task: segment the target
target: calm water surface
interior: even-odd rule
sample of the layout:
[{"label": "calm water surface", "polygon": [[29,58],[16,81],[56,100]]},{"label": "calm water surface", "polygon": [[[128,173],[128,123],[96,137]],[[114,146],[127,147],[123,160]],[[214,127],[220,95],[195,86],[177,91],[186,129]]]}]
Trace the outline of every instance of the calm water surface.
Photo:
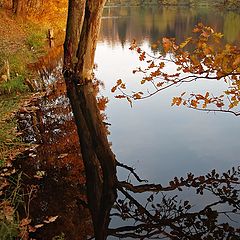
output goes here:
[{"label": "calm water surface", "polygon": [[[188,8],[135,8],[105,8],[102,24],[102,28],[96,54],[96,62],[98,67],[95,75],[105,83],[104,95],[109,97],[110,101],[107,109],[108,121],[112,124],[110,128],[111,134],[109,138],[113,145],[113,150],[119,161],[135,167],[140,176],[151,181],[167,184],[175,176],[185,176],[189,171],[198,174],[205,174],[214,168],[221,172],[239,164],[240,145],[239,138],[240,133],[239,124],[240,119],[228,114],[209,114],[183,108],[171,107],[171,98],[184,91],[213,91],[218,94],[224,89],[223,85],[211,83],[196,85],[184,85],[180,87],[171,89],[146,100],[135,102],[132,109],[127,101],[115,99],[110,89],[120,77],[127,82],[129,89],[138,90],[140,77],[132,75],[132,70],[139,66],[138,57],[128,49],[132,39],[136,39],[147,52],[154,54],[150,45],[165,36],[178,38],[181,42],[190,33],[194,25],[200,21],[211,26],[224,33],[227,41],[231,43],[238,43],[240,39],[240,30],[238,26],[240,21],[240,16],[230,12],[225,13],[207,8],[192,9]],[[20,124],[25,129],[28,142],[39,144],[28,152],[19,162],[19,169],[26,171],[28,178],[39,185],[38,196],[32,204],[31,214],[34,224],[41,224],[47,213],[53,216],[58,215],[61,221],[57,223],[57,227],[42,228],[37,234],[45,239],[51,239],[63,229],[69,239],[85,239],[83,231],[88,235],[91,230],[88,214],[79,209],[78,201],[83,198],[84,190],[83,186],[84,178],[83,166],[78,157],[81,157],[76,130],[68,100],[66,96],[64,81],[61,77],[61,49],[55,49],[31,67],[38,71],[44,82],[43,86],[35,86],[40,88],[59,79],[52,87],[54,91],[50,91],[44,98],[32,100],[33,108],[19,113]],[[212,200],[208,195],[195,197],[190,190],[179,196],[197,203],[205,204]],[[38,179],[34,178],[37,171],[44,171],[45,177]],[[113,221],[110,226],[122,226],[127,223]],[[126,180],[126,173],[119,171],[119,177]],[[146,195],[140,195],[141,200],[146,199]],[[171,66],[166,67],[171,71]]]},{"label": "calm water surface", "polygon": [[132,109],[127,101],[115,99],[110,90],[119,77],[126,81],[130,89],[139,91],[139,77],[133,75],[131,71],[139,65],[136,55],[129,50],[129,43],[135,38],[148,52],[152,53],[151,44],[165,36],[175,37],[181,41],[190,34],[193,27],[199,22],[209,25],[218,31],[224,33],[226,42],[239,43],[240,37],[240,15],[230,12],[223,12],[204,7],[196,9],[183,7],[179,8],[161,8],[115,7],[105,9],[102,24],[101,32],[96,54],[96,61],[98,68],[96,74],[98,78],[104,81],[105,85],[104,95],[108,96],[110,100],[107,110],[108,120],[112,125],[110,129],[111,133],[110,140],[113,144],[113,150],[119,160],[135,167],[142,177],[157,182],[166,183],[175,176],[185,176],[188,171],[197,174],[204,174],[214,168],[221,172],[239,164],[240,146],[239,137],[240,133],[239,118],[228,114],[216,114],[196,111],[179,107],[171,107],[171,98],[184,91],[192,92],[208,90],[217,93],[224,89],[224,85],[211,83],[189,86],[185,85],[180,88],[173,88],[146,100],[135,102]]}]

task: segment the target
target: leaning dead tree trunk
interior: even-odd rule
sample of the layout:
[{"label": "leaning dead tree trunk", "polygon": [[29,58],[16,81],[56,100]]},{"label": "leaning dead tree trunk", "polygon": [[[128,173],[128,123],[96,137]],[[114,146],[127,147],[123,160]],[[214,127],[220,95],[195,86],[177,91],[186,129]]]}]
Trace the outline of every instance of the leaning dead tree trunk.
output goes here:
[{"label": "leaning dead tree trunk", "polygon": [[115,157],[110,148],[107,138],[105,128],[103,124],[97,104],[96,96],[94,95],[93,82],[93,70],[95,50],[100,27],[102,11],[106,0],[69,0],[69,8],[66,35],[64,46],[64,67],[63,72],[67,87],[67,91],[72,107],[77,127],[86,174],[86,179],[88,206],[90,210],[92,218],[95,235],[95,239],[99,240],[106,239],[107,235],[107,229],[110,221],[109,216],[110,211],[116,199],[116,166]]}]

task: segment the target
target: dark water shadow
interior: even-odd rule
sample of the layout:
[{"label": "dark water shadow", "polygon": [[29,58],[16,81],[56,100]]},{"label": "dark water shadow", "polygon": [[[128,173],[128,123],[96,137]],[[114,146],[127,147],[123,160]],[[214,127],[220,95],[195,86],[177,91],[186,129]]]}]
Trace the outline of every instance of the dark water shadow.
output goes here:
[{"label": "dark water shadow", "polygon": [[[23,172],[23,183],[25,187],[26,195],[25,202],[29,203],[29,208],[21,209],[22,217],[28,217],[32,220],[31,225],[45,224],[29,236],[35,239],[48,240],[63,233],[66,239],[86,239],[87,235],[91,235],[91,221],[88,211],[81,205],[81,201],[85,199],[85,181],[84,170],[76,128],[68,98],[67,99],[65,85],[61,73],[62,53],[57,47],[56,52],[52,52],[47,56],[42,58],[36,63],[29,66],[39,72],[40,77],[44,80],[45,87],[48,91],[38,96],[33,97],[17,114],[19,129],[23,134],[22,137],[24,142],[31,143],[32,147],[28,149],[14,161],[14,165],[17,170]],[[54,222],[47,224],[43,222],[50,216],[59,216]],[[29,200],[29,193],[33,193]]]}]

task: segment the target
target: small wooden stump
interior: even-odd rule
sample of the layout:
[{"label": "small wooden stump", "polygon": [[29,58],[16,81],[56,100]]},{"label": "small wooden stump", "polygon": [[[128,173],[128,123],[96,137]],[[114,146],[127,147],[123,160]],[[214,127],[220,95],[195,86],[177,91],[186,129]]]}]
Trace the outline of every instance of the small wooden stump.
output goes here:
[{"label": "small wooden stump", "polygon": [[54,33],[53,29],[48,29],[47,37],[49,41],[49,45],[51,49],[52,48],[54,47]]}]

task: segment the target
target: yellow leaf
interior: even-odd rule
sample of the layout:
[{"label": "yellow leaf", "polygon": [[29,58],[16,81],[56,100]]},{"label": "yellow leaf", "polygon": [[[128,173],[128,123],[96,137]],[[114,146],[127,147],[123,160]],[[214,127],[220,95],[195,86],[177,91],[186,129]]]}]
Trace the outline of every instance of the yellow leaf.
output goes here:
[{"label": "yellow leaf", "polygon": [[222,33],[214,33],[214,35],[215,37],[220,39],[221,38],[224,36]]},{"label": "yellow leaf", "polygon": [[231,109],[237,106],[238,106],[239,102],[240,101],[236,100],[232,102],[229,104],[229,109]]},{"label": "yellow leaf", "polygon": [[184,48],[192,39],[192,37],[188,38],[187,38],[184,42],[180,44],[180,48]]}]

